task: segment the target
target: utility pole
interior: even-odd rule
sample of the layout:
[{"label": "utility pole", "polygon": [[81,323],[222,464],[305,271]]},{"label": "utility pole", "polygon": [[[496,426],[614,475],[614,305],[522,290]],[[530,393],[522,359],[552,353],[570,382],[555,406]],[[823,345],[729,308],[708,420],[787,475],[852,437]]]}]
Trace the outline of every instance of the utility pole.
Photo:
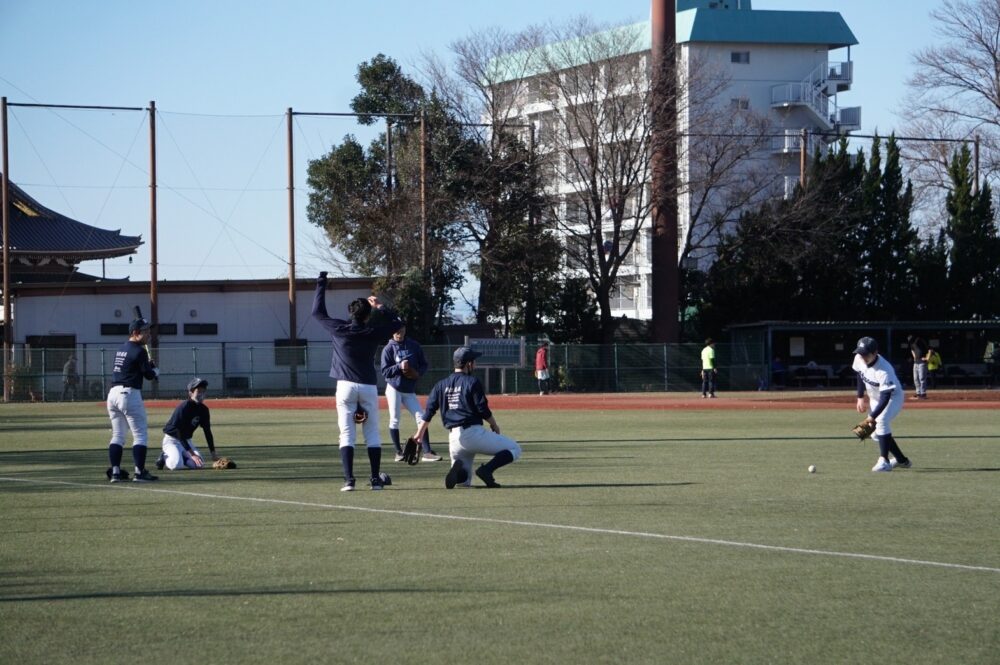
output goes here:
[{"label": "utility pole", "polygon": [[677,83],[675,57],[676,41],[676,0],[651,0],[652,55],[652,104],[651,115],[653,139],[651,160],[652,182],[652,277],[652,336],[655,343],[676,343],[680,340],[679,311],[680,274],[678,263],[677,157]]},{"label": "utility pole", "polygon": [[8,117],[7,98],[3,96],[0,100],[0,140],[2,140],[2,197],[2,218],[3,304],[3,402],[9,402],[11,398],[12,378],[10,374],[13,368],[12,344],[13,336],[11,314],[10,291],[9,204],[8,123]]},{"label": "utility pole", "polygon": [[289,262],[288,287],[289,321],[290,387],[293,394],[297,391],[297,318],[296,311],[297,303],[295,277],[296,273],[295,241],[294,230],[294,172],[293,149],[293,110],[290,106],[287,110],[287,168],[288,180],[287,184],[288,196],[287,204],[288,208],[288,240]]}]

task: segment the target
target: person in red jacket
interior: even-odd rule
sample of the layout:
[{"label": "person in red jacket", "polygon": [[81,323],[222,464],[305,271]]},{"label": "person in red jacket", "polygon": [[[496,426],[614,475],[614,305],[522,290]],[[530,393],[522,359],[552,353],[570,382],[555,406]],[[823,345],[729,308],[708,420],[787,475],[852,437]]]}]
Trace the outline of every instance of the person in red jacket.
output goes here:
[{"label": "person in red jacket", "polygon": [[535,361],[535,373],[539,389],[539,395],[546,395],[549,391],[549,382],[550,378],[548,362],[548,341],[542,341],[540,346],[536,352]]}]

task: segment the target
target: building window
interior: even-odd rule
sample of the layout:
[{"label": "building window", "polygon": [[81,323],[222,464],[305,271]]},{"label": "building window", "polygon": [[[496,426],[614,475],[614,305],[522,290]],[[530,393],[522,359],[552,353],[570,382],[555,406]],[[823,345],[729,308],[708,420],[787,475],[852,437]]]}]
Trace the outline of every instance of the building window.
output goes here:
[{"label": "building window", "polygon": [[34,336],[28,335],[25,340],[30,352],[30,363],[33,368],[42,367],[43,372],[61,372],[69,357],[74,354],[76,343],[75,335],[50,335]]},{"label": "building window", "polygon": [[566,236],[565,240],[566,244],[566,264],[568,269],[577,270],[586,269],[589,247],[589,237],[584,235],[578,235],[574,234]]},{"label": "building window", "polygon": [[640,284],[638,278],[628,277],[621,277],[617,282],[611,294],[611,305],[612,309],[625,310],[631,310],[636,308],[636,304],[638,300]]},{"label": "building window", "polygon": [[749,110],[750,106],[749,99],[747,98],[731,98],[730,105],[733,110]]},{"label": "building window", "polygon": [[731,52],[731,62],[737,64],[750,64],[750,51],[739,51],[737,52]]},{"label": "building window", "polygon": [[218,335],[218,324],[214,323],[185,323],[183,329],[184,335]]},{"label": "building window", "polygon": [[178,327],[176,323],[158,323],[155,328],[156,336],[169,336],[171,335],[176,336],[178,333]]},{"label": "building window", "polygon": [[129,332],[129,323],[102,323],[100,326],[100,334],[103,336],[128,336]]},{"label": "building window", "polygon": [[308,342],[306,339],[274,339],[274,361],[276,366],[304,366],[306,363],[306,349]]}]

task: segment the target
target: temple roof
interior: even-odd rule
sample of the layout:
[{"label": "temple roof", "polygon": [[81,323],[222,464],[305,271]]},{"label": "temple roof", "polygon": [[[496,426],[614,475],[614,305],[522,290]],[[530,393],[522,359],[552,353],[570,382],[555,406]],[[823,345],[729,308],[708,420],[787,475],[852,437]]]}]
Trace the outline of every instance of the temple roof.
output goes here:
[{"label": "temple roof", "polygon": [[45,207],[12,182],[9,183],[10,223],[10,257],[35,260],[48,259],[61,259],[71,263],[87,260],[111,258],[133,254],[142,243],[141,236],[123,236],[119,230],[105,230],[72,219]]}]

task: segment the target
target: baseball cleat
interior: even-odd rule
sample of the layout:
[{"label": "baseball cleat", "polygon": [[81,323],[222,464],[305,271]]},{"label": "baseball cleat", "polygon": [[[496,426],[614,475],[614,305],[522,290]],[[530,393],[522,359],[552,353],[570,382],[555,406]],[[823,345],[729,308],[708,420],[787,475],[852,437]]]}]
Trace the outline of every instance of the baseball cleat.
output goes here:
[{"label": "baseball cleat", "polygon": [[157,481],[159,477],[152,475],[147,469],[143,469],[134,475],[132,479],[133,482],[150,482]]},{"label": "baseball cleat", "polygon": [[445,478],[445,483],[446,489],[453,489],[456,484],[465,482],[468,478],[468,475],[461,461],[456,460],[453,464]]},{"label": "baseball cleat", "polygon": [[395,462],[399,462],[404,461],[404,457],[403,457],[402,453],[398,452],[395,455]]},{"label": "baseball cleat", "polygon": [[379,472],[379,476],[384,486],[391,486],[392,482],[391,478],[388,473],[383,472]]},{"label": "baseball cleat", "polygon": [[907,469],[911,468],[912,464],[911,460],[907,459],[905,461],[901,462],[894,458],[890,459],[890,466],[894,469],[898,468]]},{"label": "baseball cleat", "polygon": [[421,457],[422,461],[433,462],[439,461],[443,458],[432,451],[428,452],[424,452]]},{"label": "baseball cleat", "polygon": [[499,488],[502,486],[495,481],[493,474],[484,466],[480,466],[475,473],[485,484],[487,488]]},{"label": "baseball cleat", "polygon": [[346,480],[343,486],[340,491],[345,492],[350,491],[354,491],[356,482],[354,478]]},{"label": "baseball cleat", "polygon": [[384,487],[384,483],[381,477],[377,476],[370,479],[370,490],[382,490]]},{"label": "baseball cleat", "polygon": [[165,455],[161,454],[155,462],[155,468],[161,471],[165,468]]},{"label": "baseball cleat", "polygon": [[114,474],[110,466],[106,471],[106,477],[110,482],[115,483],[129,480],[129,475],[123,468],[118,474]]},{"label": "baseball cleat", "polygon": [[872,472],[888,472],[892,471],[893,466],[884,458],[880,457],[876,465],[872,467]]}]

